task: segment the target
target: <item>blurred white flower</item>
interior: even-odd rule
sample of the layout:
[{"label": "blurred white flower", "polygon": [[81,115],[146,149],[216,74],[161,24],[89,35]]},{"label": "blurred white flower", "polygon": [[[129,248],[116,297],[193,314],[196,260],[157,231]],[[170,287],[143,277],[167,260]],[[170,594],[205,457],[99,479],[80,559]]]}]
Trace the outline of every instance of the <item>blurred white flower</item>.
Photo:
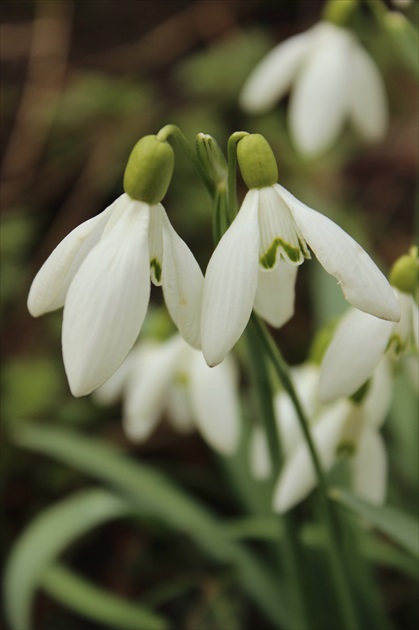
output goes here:
[{"label": "blurred white flower", "polygon": [[[387,361],[382,361],[376,369],[368,389],[359,403],[348,399],[341,399],[329,405],[316,408],[310,415],[312,437],[322,466],[325,471],[330,470],[339,457],[347,457],[350,465],[352,491],[362,498],[373,503],[382,503],[385,498],[387,479],[387,458],[384,445],[379,430],[386,417],[391,402],[392,386],[391,375]],[[308,447],[302,435],[286,454],[284,463],[275,486],[273,500],[273,510],[279,512],[285,512],[304,499],[316,487],[317,479]],[[295,418],[290,421],[295,422]]]},{"label": "blurred white flower", "polygon": [[388,124],[387,102],[384,85],[376,64],[350,31],[328,22],[320,22],[304,33],[297,35],[278,45],[259,63],[245,83],[240,96],[240,105],[247,113],[265,113],[292,88],[289,110],[289,123],[294,142],[300,152],[309,156],[314,155],[328,148],[340,133],[347,118],[366,141],[378,141],[385,135]]},{"label": "blurred white flower", "polygon": [[209,368],[202,357],[202,353],[190,347],[178,334],[163,343],[141,342],[134,348],[120,367],[93,395],[99,403],[109,404],[123,397],[123,417],[124,429],[128,437],[134,441],[144,441],[152,433],[164,412],[177,430],[184,432],[196,427],[208,444],[224,455],[230,455],[236,450],[240,435],[240,415],[238,395],[238,377],[235,364],[231,356],[227,356],[221,365],[214,368]]},{"label": "blurred white flower", "polygon": [[[286,393],[279,391],[274,397],[274,406],[277,429],[280,440],[281,451],[284,457],[289,455],[304,438],[296,412],[292,401]],[[310,362],[291,368],[291,378],[302,407],[309,421],[314,421],[321,406],[318,396],[319,374],[318,366]],[[272,473],[272,468],[266,434],[262,426],[257,425],[253,428],[250,443],[250,469],[255,479],[263,480],[269,478]]]},{"label": "blurred white flower", "polygon": [[63,359],[71,391],[76,396],[86,395],[101,385],[121,364],[137,339],[147,311],[150,294],[150,272],[153,283],[162,286],[167,307],[172,318],[187,341],[195,347],[199,347],[199,323],[203,278],[200,268],[188,247],[173,229],[161,203],[153,205],[132,199],[128,194],[124,193],[102,213],[78,226],[58,245],[41,268],[33,281],[28,298],[28,310],[35,317],[64,306],[62,337]]},{"label": "blurred white flower", "polygon": [[337,279],[346,299],[358,308],[381,318],[396,321],[400,316],[397,300],[387,280],[366,252],[345,232],[327,217],[305,205],[279,184],[249,190],[235,219],[220,241],[209,262],[205,277],[201,321],[201,346],[208,365],[217,365],[231,349],[245,329],[253,307],[270,325],[280,327],[292,316],[294,308],[294,289],[297,266],[310,256],[306,245],[310,247],[325,270]]},{"label": "blurred white flower", "polygon": [[387,351],[394,357],[398,357],[404,352],[413,350],[415,363],[418,361],[419,333],[419,324],[418,307],[412,295],[393,289],[399,302],[401,314],[400,322],[396,323],[384,321],[366,313],[353,309],[349,310],[339,324],[331,342],[327,349],[322,362],[320,377],[320,396],[322,400],[327,401],[342,396],[350,396],[355,392],[369,379]]},{"label": "blurred white flower", "polygon": [[412,5],[413,1],[414,0],[392,0],[393,5],[397,8],[400,9],[406,9],[410,7]]}]

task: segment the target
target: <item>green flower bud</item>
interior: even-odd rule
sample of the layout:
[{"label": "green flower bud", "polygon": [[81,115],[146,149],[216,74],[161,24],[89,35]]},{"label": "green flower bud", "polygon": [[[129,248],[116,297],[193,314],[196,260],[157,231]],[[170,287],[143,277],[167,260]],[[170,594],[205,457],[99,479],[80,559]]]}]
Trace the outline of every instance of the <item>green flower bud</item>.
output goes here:
[{"label": "green flower bud", "polygon": [[271,148],[265,138],[259,134],[249,134],[240,140],[237,145],[237,158],[243,178],[248,188],[262,188],[271,186],[278,182],[278,170],[276,160]]},{"label": "green flower bud", "polygon": [[140,139],[134,147],[129,157],[125,171],[123,184],[125,192],[133,199],[153,205],[158,203],[164,198],[171,180],[174,166],[174,153],[172,148],[168,142],[158,140],[155,135],[149,135]]},{"label": "green flower bud", "polygon": [[196,148],[198,159],[203,168],[204,173],[213,186],[217,186],[226,182],[228,177],[228,170],[226,160],[219,146],[214,138],[207,134],[199,133],[196,138]]},{"label": "green flower bud", "polygon": [[351,14],[357,6],[359,0],[329,0],[326,5],[323,14],[323,19],[330,22],[334,23],[336,25],[343,25],[347,23]]},{"label": "green flower bud", "polygon": [[390,284],[402,292],[410,294],[415,294],[418,284],[419,262],[417,256],[417,249],[416,253],[413,248],[411,255],[403,255],[394,263],[392,269],[391,269],[389,278]]}]

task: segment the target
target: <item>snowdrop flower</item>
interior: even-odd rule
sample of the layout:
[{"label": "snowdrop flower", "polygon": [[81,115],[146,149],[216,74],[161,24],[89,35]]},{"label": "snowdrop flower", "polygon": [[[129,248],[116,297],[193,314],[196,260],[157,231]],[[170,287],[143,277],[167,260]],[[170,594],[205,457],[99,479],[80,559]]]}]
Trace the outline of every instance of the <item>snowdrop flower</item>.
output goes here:
[{"label": "snowdrop flower", "polygon": [[343,128],[345,120],[349,119],[363,138],[368,141],[378,141],[384,136],[388,123],[387,104],[384,85],[374,61],[350,32],[329,22],[322,21],[304,33],[290,38],[276,47],[259,63],[245,83],[240,96],[240,105],[247,113],[262,113],[272,108],[276,101],[292,89],[289,111],[289,120],[292,136],[299,151],[309,156],[314,155],[328,148]]},{"label": "snowdrop flower", "polygon": [[203,278],[198,264],[187,246],[174,230],[161,203],[170,182],[174,161],[173,151],[168,143],[159,141],[156,136],[146,136],[137,143],[130,156],[124,176],[124,193],[102,213],[78,226],[58,245],[44,264],[33,281],[28,298],[28,310],[35,317],[64,306],[62,334],[63,359],[71,391],[76,396],[85,395],[101,385],[121,364],[137,339],[147,311],[150,294],[150,273],[153,284],[161,285],[168,310],[181,333],[192,346],[199,347],[199,317]]},{"label": "snowdrop flower", "polygon": [[[295,408],[288,394],[281,390],[274,397],[273,403],[278,434],[280,440],[281,452],[284,457],[289,455],[304,438]],[[320,409],[321,403],[318,396],[319,376],[319,367],[310,361],[299,366],[291,368],[291,378],[299,399],[308,419],[313,420]],[[269,478],[273,474],[266,433],[260,425],[256,425],[253,429],[251,436],[249,448],[250,462],[250,469],[254,478],[260,480]]]},{"label": "snowdrop flower", "polygon": [[258,134],[251,134],[239,141],[237,148],[238,159],[243,178],[250,189],[237,216],[220,241],[209,262],[204,283],[201,322],[201,345],[207,363],[211,366],[218,364],[231,349],[245,329],[253,308],[271,325],[280,327],[292,316],[294,305],[294,287],[298,265],[310,256],[308,245],[326,271],[336,277],[347,300],[356,307],[381,318],[396,321],[400,316],[398,303],[387,280],[368,255],[352,238],[328,218],[305,205],[276,182],[278,175],[276,161],[266,140]]},{"label": "snowdrop flower", "polygon": [[178,334],[162,344],[147,342],[140,343],[133,349],[119,369],[94,394],[97,401],[104,403],[112,403],[122,396],[123,400],[123,419],[125,432],[129,438],[135,441],[144,441],[152,433],[165,410],[174,428],[182,432],[190,431],[195,425],[209,445],[224,455],[230,455],[237,449],[240,433],[240,422],[237,374],[236,367],[231,356],[226,357],[222,364],[212,369],[207,366],[200,352],[189,346]]},{"label": "snowdrop flower", "polygon": [[[340,457],[348,457],[350,468],[352,491],[362,498],[373,503],[379,504],[385,501],[387,473],[387,458],[384,444],[379,430],[386,417],[391,401],[391,377],[388,361],[382,361],[375,371],[368,388],[352,399],[341,399],[323,408],[312,416],[312,437],[323,469],[328,472]],[[273,502],[273,510],[282,513],[287,511],[305,498],[316,486],[317,480],[307,444],[303,438],[287,456],[274,489]]]},{"label": "snowdrop flower", "polygon": [[402,353],[414,352],[416,361],[419,344],[419,324],[418,307],[412,295],[417,289],[418,262],[417,253],[413,248],[411,254],[400,257],[391,269],[390,280],[400,306],[401,316],[399,323],[385,321],[353,309],[343,317],[324,356],[321,368],[320,387],[320,397],[326,401],[341,396],[350,396],[369,379],[386,352],[397,359]]}]

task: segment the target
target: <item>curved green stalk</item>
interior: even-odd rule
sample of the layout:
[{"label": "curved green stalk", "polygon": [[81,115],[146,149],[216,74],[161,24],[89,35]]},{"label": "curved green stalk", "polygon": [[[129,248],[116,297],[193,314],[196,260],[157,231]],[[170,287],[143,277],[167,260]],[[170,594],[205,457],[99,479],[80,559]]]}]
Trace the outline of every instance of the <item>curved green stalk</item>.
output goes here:
[{"label": "curved green stalk", "polygon": [[242,138],[248,135],[248,132],[235,132],[229,137],[227,150],[228,156],[228,186],[229,208],[229,222],[232,222],[237,213],[236,183],[237,160],[236,151],[236,145]]},{"label": "curved green stalk", "polygon": [[208,188],[208,183],[207,179],[201,170],[200,164],[194,152],[191,148],[186,138],[181,130],[175,125],[171,124],[167,124],[158,132],[156,136],[159,141],[169,141],[169,139],[173,139],[183,152],[188,160],[190,161],[198,175],[203,181],[206,187]]},{"label": "curved green stalk", "polygon": [[[267,360],[257,335],[251,326],[246,329],[246,336],[249,352],[249,359],[248,363],[250,371],[251,379],[255,387],[258,405],[266,433],[272,469],[272,474],[275,478],[279,471],[281,460],[281,443],[273,405],[273,393],[268,371]],[[293,582],[296,586],[295,593],[296,598],[295,607],[299,614],[298,625],[299,630],[304,630],[310,627],[309,621],[310,617],[308,607],[310,599],[306,593],[302,558],[303,552],[298,538],[296,525],[292,514],[286,514],[281,518],[285,540],[284,549],[285,559]]]},{"label": "curved green stalk", "polygon": [[324,472],[311,435],[308,422],[290,377],[289,369],[272,338],[264,325],[255,314],[252,314],[250,324],[258,336],[261,344],[272,363],[285,389],[293,402],[311,457],[318,483],[318,488],[321,501],[323,519],[328,532],[328,546],[330,562],[333,573],[337,596],[339,601],[346,630],[355,630],[360,627],[354,604],[344,555],[341,544],[339,526],[334,509],[328,498],[328,488]]}]

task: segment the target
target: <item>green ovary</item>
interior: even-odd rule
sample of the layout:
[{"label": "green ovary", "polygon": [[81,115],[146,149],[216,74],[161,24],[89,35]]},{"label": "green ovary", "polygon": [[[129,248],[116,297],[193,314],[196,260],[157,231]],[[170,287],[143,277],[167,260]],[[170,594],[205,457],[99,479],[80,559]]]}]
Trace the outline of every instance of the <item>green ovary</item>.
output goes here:
[{"label": "green ovary", "polygon": [[288,258],[291,262],[298,263],[301,258],[301,251],[299,247],[294,247],[290,245],[280,238],[276,237],[273,242],[266,252],[260,258],[260,263],[264,268],[268,269],[272,269],[275,265],[278,247],[281,247],[286,254]]}]

